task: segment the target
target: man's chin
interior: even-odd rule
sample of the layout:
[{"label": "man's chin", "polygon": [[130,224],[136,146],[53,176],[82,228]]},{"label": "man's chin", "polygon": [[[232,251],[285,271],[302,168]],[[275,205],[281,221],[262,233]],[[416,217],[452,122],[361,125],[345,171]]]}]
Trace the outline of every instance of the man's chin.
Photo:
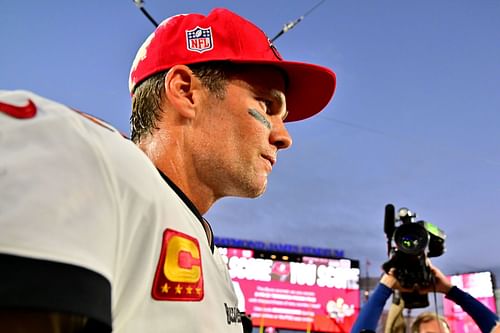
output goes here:
[{"label": "man's chin", "polygon": [[264,194],[267,188],[267,181],[266,181],[263,186],[259,189],[254,197],[255,198],[259,197]]},{"label": "man's chin", "polygon": [[237,188],[233,188],[236,190],[231,193],[226,193],[226,196],[232,196],[246,198],[256,198],[264,194],[267,188],[267,177],[261,178],[257,181],[255,178],[251,181],[240,183],[240,186]]},{"label": "man's chin", "polygon": [[265,183],[260,186],[254,187],[252,190],[248,191],[247,196],[249,198],[257,198],[263,195],[265,192],[267,188],[267,180]]}]

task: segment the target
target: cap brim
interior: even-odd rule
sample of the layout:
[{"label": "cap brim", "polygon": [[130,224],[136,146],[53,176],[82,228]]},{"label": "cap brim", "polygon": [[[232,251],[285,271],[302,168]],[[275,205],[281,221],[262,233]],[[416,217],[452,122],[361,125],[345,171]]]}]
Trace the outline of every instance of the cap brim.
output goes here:
[{"label": "cap brim", "polygon": [[244,63],[269,64],[282,69],[288,75],[288,84],[286,94],[288,115],[284,122],[291,122],[306,119],[322,111],[328,104],[332,98],[336,87],[336,74],[328,68],[312,64],[286,61],[269,61],[261,60],[257,61],[253,60],[228,60],[233,62]]},{"label": "cap brim", "polygon": [[288,122],[302,120],[310,117],[322,111],[328,104],[332,98],[336,87],[336,76],[334,72],[327,68],[316,65],[292,62],[284,62],[279,64],[288,74],[289,80],[289,85],[286,93],[287,99],[287,105],[289,114],[286,120]]}]

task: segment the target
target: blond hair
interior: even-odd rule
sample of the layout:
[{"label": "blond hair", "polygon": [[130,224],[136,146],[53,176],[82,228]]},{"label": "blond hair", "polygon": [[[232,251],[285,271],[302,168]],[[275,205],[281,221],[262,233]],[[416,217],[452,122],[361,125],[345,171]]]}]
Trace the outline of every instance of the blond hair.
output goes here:
[{"label": "blond hair", "polygon": [[436,320],[440,322],[450,331],[450,327],[445,318],[433,312],[423,312],[415,319],[411,327],[411,333],[419,333],[420,327],[420,325],[426,323]]}]

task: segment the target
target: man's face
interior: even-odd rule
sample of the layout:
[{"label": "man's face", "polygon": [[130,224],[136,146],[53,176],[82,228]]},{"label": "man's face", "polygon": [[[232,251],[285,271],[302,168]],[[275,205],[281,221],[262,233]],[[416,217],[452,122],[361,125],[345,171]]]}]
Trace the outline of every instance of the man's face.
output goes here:
[{"label": "man's face", "polygon": [[196,150],[196,162],[197,176],[213,190],[216,198],[227,196],[256,197],[264,192],[267,184],[267,178],[276,162],[278,150],[288,148],[292,143],[291,138],[283,123],[286,112],[286,104],[284,92],[285,86],[283,75],[277,70],[273,68],[260,66],[252,66],[243,72],[232,76],[228,81],[225,97],[222,101],[207,93],[206,106],[201,112],[200,129],[203,134],[194,146]]},{"label": "man's face", "polygon": [[450,333],[447,327],[442,322],[435,319],[425,323],[421,323],[419,329],[419,333]]}]

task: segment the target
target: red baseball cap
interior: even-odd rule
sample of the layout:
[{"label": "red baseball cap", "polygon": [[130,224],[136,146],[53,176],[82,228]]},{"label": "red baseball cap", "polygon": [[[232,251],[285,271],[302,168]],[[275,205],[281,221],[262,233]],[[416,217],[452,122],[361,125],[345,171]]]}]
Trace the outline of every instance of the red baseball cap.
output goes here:
[{"label": "red baseball cap", "polygon": [[199,14],[183,14],[170,17],[163,21],[158,27],[146,40],[140,48],[133,63],[130,74],[129,88],[132,95],[138,85],[150,76],[179,64],[190,64],[214,61],[229,61],[235,63],[262,64],[275,66],[283,70],[287,75],[288,82],[287,89],[285,93],[288,111],[287,122],[305,119],[314,115],[324,109],[331,99],[334,93],[336,84],[336,76],[334,72],[325,67],[299,62],[284,61],[276,49],[262,30],[249,21],[226,9],[218,8],[213,10],[206,16]]}]

